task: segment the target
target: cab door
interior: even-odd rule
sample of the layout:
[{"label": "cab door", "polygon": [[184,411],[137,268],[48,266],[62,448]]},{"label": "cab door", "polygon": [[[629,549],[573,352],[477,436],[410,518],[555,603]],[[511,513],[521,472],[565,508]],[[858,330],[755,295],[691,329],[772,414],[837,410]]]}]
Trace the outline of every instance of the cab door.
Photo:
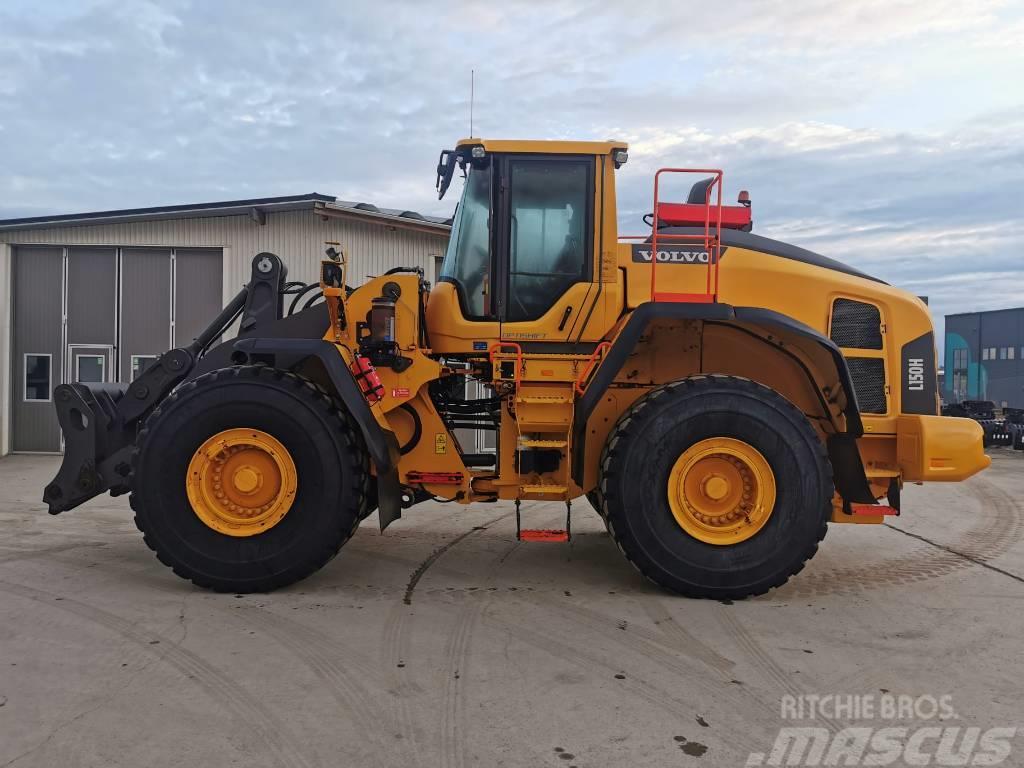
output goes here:
[{"label": "cab door", "polygon": [[496,292],[502,339],[527,344],[578,342],[580,333],[598,292],[594,279],[594,242],[595,160],[593,156],[555,155],[509,155],[502,158],[498,171],[501,181],[498,203],[502,226],[497,238]]}]

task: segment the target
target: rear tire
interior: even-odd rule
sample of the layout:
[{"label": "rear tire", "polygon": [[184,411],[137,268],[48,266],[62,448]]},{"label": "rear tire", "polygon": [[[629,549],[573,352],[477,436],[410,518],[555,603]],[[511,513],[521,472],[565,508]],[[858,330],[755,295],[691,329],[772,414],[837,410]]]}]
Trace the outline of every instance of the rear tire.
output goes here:
[{"label": "rear tire", "polygon": [[[230,592],[265,592],[299,581],[328,563],[354,531],[366,507],[370,479],[367,455],[361,437],[343,410],[319,387],[289,372],[258,366],[219,369],[180,386],[150,415],[139,435],[132,462],[131,505],[136,513],[135,522],[159,559],[177,574],[201,587]],[[194,511],[185,487],[189,465],[198,448],[213,435],[235,428],[259,430],[283,444],[297,470],[297,486],[288,512],[271,527],[253,535],[230,535],[213,529]]]},{"label": "rear tire", "polygon": [[[654,389],[623,415],[609,437],[602,458],[602,488],[609,531],[624,554],[645,577],[668,589],[691,598],[738,599],[763,593],[786,582],[813,556],[827,529],[833,493],[831,470],[823,445],[803,414],[780,394],[750,380],[727,376],[698,376]],[[746,444],[765,460],[773,477],[774,497],[766,522],[746,539],[730,544],[712,543],[696,538],[679,523],[669,500],[671,474],[681,457],[694,446],[718,438]]]}]

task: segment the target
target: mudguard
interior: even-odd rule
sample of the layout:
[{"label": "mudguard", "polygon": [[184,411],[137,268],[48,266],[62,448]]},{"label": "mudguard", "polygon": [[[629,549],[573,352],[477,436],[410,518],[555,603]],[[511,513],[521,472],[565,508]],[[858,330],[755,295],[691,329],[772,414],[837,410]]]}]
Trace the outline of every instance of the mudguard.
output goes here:
[{"label": "mudguard", "polygon": [[395,434],[381,427],[373,415],[366,400],[335,346],[321,339],[279,338],[244,338],[232,343],[234,363],[264,362],[279,368],[293,369],[312,357],[319,360],[336,392],[360,430],[377,473],[378,508],[381,530],[401,516],[402,503],[401,488],[398,474],[399,444]]},{"label": "mudguard", "polygon": [[863,426],[848,366],[838,347],[818,331],[795,319],[774,311],[755,307],[736,307],[721,303],[707,304],[650,302],[642,305],[633,312],[616,338],[575,406],[572,477],[578,485],[582,485],[585,465],[585,442],[587,422],[650,323],[655,320],[689,319],[722,324],[741,323],[753,326],[781,329],[814,341],[828,352],[835,365],[837,377],[846,397],[846,432],[835,436],[840,439],[829,441],[829,454],[834,466],[834,478],[837,489],[848,503],[875,504],[855,440],[863,435]]}]

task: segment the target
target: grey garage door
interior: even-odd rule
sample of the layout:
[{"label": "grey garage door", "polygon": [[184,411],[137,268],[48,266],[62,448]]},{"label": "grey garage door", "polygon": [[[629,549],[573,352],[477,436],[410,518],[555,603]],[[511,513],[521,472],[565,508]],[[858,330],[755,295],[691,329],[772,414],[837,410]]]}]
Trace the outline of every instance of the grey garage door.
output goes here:
[{"label": "grey garage door", "polygon": [[62,446],[52,402],[52,389],[61,382],[130,382],[157,356],[176,343],[187,343],[221,308],[222,252],[218,249],[197,249],[53,246],[19,246],[14,249],[14,366],[12,408],[12,450],[23,452],[58,452]]},{"label": "grey garage door", "polygon": [[59,445],[59,430],[51,398],[53,385],[61,380],[64,354],[63,321],[64,250],[58,247],[24,247],[15,250],[12,285],[14,334],[12,417],[12,448],[22,451],[55,451]]}]

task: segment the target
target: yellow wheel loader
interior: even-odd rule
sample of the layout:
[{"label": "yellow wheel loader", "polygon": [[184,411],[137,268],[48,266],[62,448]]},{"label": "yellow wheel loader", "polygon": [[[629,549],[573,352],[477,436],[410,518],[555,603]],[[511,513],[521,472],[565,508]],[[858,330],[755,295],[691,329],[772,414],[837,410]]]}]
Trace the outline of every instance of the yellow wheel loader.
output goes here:
[{"label": "yellow wheel loader", "polygon": [[[199,586],[234,592],[267,591],[295,582],[325,565],[375,509],[383,529],[426,499],[472,503],[515,502],[518,538],[530,541],[568,541],[572,501],[586,496],[627,558],[650,580],[682,595],[722,599],[760,594],[783,583],[814,554],[830,523],[877,523],[898,512],[905,482],[960,481],[988,466],[977,422],[938,416],[935,339],[927,308],[920,299],[833,259],[752,233],[749,195],[723,206],[721,171],[665,168],[655,175],[652,211],[637,235],[618,232],[615,180],[629,156],[624,142],[464,140],[441,154],[436,181],[441,197],[457,175],[465,182],[436,286],[418,269],[395,268],[352,290],[347,283],[344,249],[329,248],[317,284],[288,283],[283,260],[268,252],[254,256],[250,282],[190,346],[168,351],[130,385],[60,385],[54,399],[67,446],[63,464],[43,496],[52,514],[68,510],[103,492],[130,493],[137,524],[160,560]],[[531,500],[566,504],[565,529],[529,529]],[[659,199],[688,173],[697,177],[683,202]],[[474,453],[466,434],[491,433],[495,451]]]}]

